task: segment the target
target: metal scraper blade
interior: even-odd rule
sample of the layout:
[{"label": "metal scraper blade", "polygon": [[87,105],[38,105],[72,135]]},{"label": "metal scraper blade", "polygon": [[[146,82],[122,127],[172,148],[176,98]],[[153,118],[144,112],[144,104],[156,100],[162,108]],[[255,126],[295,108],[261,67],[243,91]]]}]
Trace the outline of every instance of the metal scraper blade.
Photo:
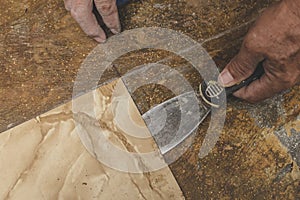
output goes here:
[{"label": "metal scraper blade", "polygon": [[210,108],[207,107],[198,100],[193,90],[190,92],[184,93],[154,107],[142,115],[143,118],[147,126],[155,140],[160,150],[163,155],[170,151],[182,142],[192,134],[198,127],[201,122],[206,118],[210,111]]}]

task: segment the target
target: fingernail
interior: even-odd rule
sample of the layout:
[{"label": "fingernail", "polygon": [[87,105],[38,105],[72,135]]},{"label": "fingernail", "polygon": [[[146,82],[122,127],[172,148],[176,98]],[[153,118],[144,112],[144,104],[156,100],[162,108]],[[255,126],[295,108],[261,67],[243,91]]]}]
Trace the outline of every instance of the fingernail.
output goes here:
[{"label": "fingernail", "polygon": [[222,86],[229,86],[234,80],[234,78],[233,77],[227,69],[225,69],[219,76],[219,81]]},{"label": "fingernail", "polygon": [[100,37],[94,37],[95,40],[100,43],[105,43],[106,41],[107,40]]},{"label": "fingernail", "polygon": [[119,29],[111,29],[111,32],[114,34],[118,34],[122,31]]}]

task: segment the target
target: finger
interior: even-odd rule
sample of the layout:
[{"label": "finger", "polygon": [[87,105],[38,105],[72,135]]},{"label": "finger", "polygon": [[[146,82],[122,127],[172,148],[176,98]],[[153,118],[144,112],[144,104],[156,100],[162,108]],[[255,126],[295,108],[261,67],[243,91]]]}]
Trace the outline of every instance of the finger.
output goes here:
[{"label": "finger", "polygon": [[263,56],[259,54],[252,51],[251,49],[252,48],[247,46],[248,41],[244,42],[240,51],[229,63],[224,69],[219,76],[219,83],[225,87],[229,87],[234,85],[244,80],[250,76],[254,71],[258,63],[263,60]]},{"label": "finger", "polygon": [[265,61],[264,64],[265,74],[259,79],[253,82],[248,86],[244,87],[233,94],[237,97],[249,101],[247,102],[255,103],[264,100],[273,96],[276,94],[289,88],[294,84],[293,82],[293,78],[291,78],[292,74],[289,75],[286,71],[283,70],[279,67],[272,66],[269,61]]},{"label": "finger", "polygon": [[64,0],[64,4],[67,11],[70,11],[71,9],[72,4],[72,0]]},{"label": "finger", "polygon": [[103,21],[106,25],[111,31],[112,33],[116,34],[121,32],[121,26],[120,24],[118,10],[116,4],[116,0],[96,0],[94,1],[97,9],[102,17]]},{"label": "finger", "polygon": [[92,0],[75,0],[72,4],[71,13],[72,17],[76,20],[84,32],[89,36],[95,39],[96,41],[101,43],[105,42],[106,38],[105,32],[104,32],[98,24],[96,18],[92,12]]}]

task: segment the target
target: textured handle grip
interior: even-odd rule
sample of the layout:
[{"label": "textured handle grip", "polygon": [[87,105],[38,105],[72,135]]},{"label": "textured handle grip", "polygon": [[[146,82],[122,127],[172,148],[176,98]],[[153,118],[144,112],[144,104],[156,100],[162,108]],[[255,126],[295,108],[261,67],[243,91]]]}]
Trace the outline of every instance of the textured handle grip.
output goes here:
[{"label": "textured handle grip", "polygon": [[[200,85],[199,87],[200,95],[205,102],[210,105],[214,107],[219,107],[219,105],[212,102],[218,102],[218,99],[219,101],[221,94],[222,96],[225,91],[226,95],[227,96],[231,95],[231,94],[245,86],[249,85],[249,84],[258,79],[264,74],[264,70],[262,62],[260,63],[259,63],[256,69],[252,75],[243,81],[233,86],[225,88],[220,85],[217,81],[210,80],[207,84],[203,81]],[[215,99],[214,100],[214,101],[211,100]]]}]

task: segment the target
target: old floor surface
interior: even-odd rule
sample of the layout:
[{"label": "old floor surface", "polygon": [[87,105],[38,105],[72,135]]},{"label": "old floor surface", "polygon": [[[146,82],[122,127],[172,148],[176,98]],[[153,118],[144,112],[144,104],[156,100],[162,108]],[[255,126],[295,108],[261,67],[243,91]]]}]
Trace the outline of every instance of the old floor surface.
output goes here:
[{"label": "old floor surface", "polygon": [[[299,176],[300,154],[300,129],[299,104],[300,100],[299,85],[295,87],[285,93],[259,104],[251,105],[234,98],[230,98],[227,105],[226,120],[222,134],[216,146],[210,154],[203,159],[199,159],[198,155],[199,149],[209,123],[209,118],[201,124],[192,146],[175,162],[169,165],[186,199],[300,199],[300,180]],[[62,1],[31,0],[20,3],[5,0],[1,3],[0,12],[0,73],[0,103],[0,132],[4,131],[51,109],[71,99],[73,84],[82,61],[97,44],[85,35],[64,8]],[[208,1],[178,0],[151,0],[147,1],[137,1],[119,10],[124,30],[147,26],[158,26],[180,31],[202,44],[213,58],[221,69],[235,55],[243,37],[260,12],[274,1],[243,0],[231,1],[212,0]],[[131,69],[139,65],[151,62],[159,62],[172,67],[181,73],[196,91],[202,78],[187,61],[166,51],[151,49],[130,53],[118,59],[113,66],[106,71],[98,85],[105,83],[124,75]],[[171,92],[162,86],[150,84],[139,88],[131,94],[139,110],[142,114],[146,112],[153,106],[161,103],[175,96]]]}]

